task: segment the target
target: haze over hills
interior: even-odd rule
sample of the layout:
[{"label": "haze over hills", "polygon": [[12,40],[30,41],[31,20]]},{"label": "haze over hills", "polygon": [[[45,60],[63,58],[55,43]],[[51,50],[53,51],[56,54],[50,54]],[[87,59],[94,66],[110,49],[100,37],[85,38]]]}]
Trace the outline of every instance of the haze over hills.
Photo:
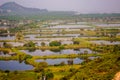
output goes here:
[{"label": "haze over hills", "polygon": [[11,19],[9,20],[13,19],[17,20],[15,19],[22,19],[26,18],[29,19],[27,18],[32,19],[48,19],[53,18],[53,19],[57,17],[58,18],[62,18],[60,17],[64,18],[66,16],[70,16],[74,15],[75,12],[73,11],[48,11],[47,9],[43,9],[33,8],[24,7],[14,2],[8,2],[0,6],[0,19]]},{"label": "haze over hills", "polygon": [[8,2],[0,6],[0,19],[11,19],[9,20],[14,19],[12,20],[21,19],[44,19],[42,20],[47,19],[62,19],[69,18],[74,19],[72,18],[77,17],[78,19],[79,15],[81,17],[106,17],[104,16],[109,17],[109,16],[116,17],[120,17],[120,14],[118,13],[101,14],[100,13],[94,14],[92,13],[91,15],[90,13],[88,14],[81,14],[74,11],[48,11],[47,9],[43,9],[33,8],[24,7],[14,2]]},{"label": "haze over hills", "polygon": [[7,14],[20,14],[18,15],[23,14],[37,14],[43,12],[48,12],[47,9],[43,9],[31,8],[27,8],[20,5],[14,2],[9,2],[7,3],[6,3],[0,6],[0,13],[2,14],[6,13]]}]

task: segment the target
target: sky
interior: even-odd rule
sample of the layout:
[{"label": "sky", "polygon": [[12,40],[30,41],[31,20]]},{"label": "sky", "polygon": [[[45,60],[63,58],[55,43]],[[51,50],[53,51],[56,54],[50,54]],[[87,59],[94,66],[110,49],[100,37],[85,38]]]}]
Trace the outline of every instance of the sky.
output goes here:
[{"label": "sky", "polygon": [[0,5],[1,5],[7,2],[15,2],[25,7],[37,8],[42,9],[48,9],[50,11],[76,11],[80,13],[120,13],[120,0],[0,0]]}]

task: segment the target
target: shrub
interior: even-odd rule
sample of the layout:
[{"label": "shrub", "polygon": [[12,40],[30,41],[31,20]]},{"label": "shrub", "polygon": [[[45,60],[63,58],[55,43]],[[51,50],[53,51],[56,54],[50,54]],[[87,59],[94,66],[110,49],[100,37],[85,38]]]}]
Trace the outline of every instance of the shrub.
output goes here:
[{"label": "shrub", "polygon": [[60,64],[60,66],[64,66],[65,64],[65,62],[63,60]]},{"label": "shrub", "polygon": [[73,41],[73,44],[80,44],[80,42],[78,41]]},{"label": "shrub", "polygon": [[7,73],[11,72],[8,70],[3,71],[6,73]]},{"label": "shrub", "polygon": [[75,70],[75,68],[70,68],[69,70],[70,72],[74,72]]},{"label": "shrub", "polygon": [[60,50],[65,48],[64,47],[62,44],[59,48]]},{"label": "shrub", "polygon": [[72,60],[68,60],[68,65],[73,65],[73,60],[71,59]]},{"label": "shrub", "polygon": [[31,55],[26,55],[24,59],[24,60],[29,59],[33,58],[32,57]]},{"label": "shrub", "polygon": [[54,74],[50,72],[51,73],[47,73],[46,76],[48,80],[54,78]]},{"label": "shrub", "polygon": [[34,43],[31,41],[23,45],[26,47],[35,47],[35,43]]},{"label": "shrub", "polygon": [[43,42],[41,42],[41,46],[45,46],[45,43]]},{"label": "shrub", "polygon": [[51,46],[60,46],[61,44],[61,42],[57,41],[53,41],[48,44]]},{"label": "shrub", "polygon": [[44,67],[45,68],[49,65],[45,62],[39,62],[39,63],[35,69],[35,73],[36,72],[44,71]]}]

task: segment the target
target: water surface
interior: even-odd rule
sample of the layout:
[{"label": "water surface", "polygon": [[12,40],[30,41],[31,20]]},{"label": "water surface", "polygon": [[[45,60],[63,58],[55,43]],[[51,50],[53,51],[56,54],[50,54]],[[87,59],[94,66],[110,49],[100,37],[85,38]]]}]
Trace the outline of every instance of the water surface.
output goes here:
[{"label": "water surface", "polygon": [[52,65],[59,64],[63,62],[66,64],[68,64],[68,60],[73,60],[73,64],[79,64],[84,61],[79,58],[70,59],[64,58],[65,59],[62,58],[60,59],[45,59],[47,60],[41,59],[35,61],[38,62],[47,62],[49,64],[47,65]]},{"label": "water surface", "polygon": [[54,55],[67,54],[78,54],[86,52],[89,54],[95,52],[89,49],[85,48],[81,49],[83,48],[75,50],[73,49],[65,49],[58,51],[45,50],[45,51],[40,50],[36,50],[31,52],[28,50],[20,50],[23,52],[30,55],[35,56],[41,56]]},{"label": "water surface", "polygon": [[96,40],[94,41],[90,41],[90,42],[102,45],[116,45],[120,44],[120,41],[115,41],[111,42],[111,41],[100,40]]},{"label": "water surface", "polygon": [[12,60],[8,61],[5,61],[1,60],[0,63],[0,69],[3,70],[8,70],[12,71],[19,70],[29,70],[33,69],[33,66],[25,64],[24,62],[20,63],[19,62],[19,61]]}]

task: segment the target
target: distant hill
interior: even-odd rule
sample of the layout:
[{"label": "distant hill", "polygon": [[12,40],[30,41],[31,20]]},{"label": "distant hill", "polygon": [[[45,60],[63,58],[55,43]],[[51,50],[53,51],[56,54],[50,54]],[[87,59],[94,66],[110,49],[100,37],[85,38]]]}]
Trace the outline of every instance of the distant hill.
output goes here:
[{"label": "distant hill", "polygon": [[14,2],[10,2],[6,3],[0,6],[0,13],[3,14],[3,13],[6,14],[17,14],[21,15],[26,14],[37,14],[43,12],[48,12],[46,11],[48,10],[44,9],[30,8],[24,7]]},{"label": "distant hill", "polygon": [[107,14],[103,14],[97,13],[99,14],[92,14],[94,13],[90,14],[91,13],[87,14],[75,14],[78,12],[72,11],[49,11],[46,9],[30,8],[24,7],[14,2],[10,2],[6,3],[0,6],[0,19],[16,20],[23,19],[34,19],[41,20],[56,19],[72,19],[77,18],[75,19],[80,18],[95,18],[110,17],[116,17],[120,19],[120,13],[111,13],[109,14],[105,13]]},{"label": "distant hill", "polygon": [[73,16],[75,12],[73,11],[49,11],[46,9],[31,8],[28,8],[20,5],[14,2],[9,2],[7,3],[6,3],[0,6],[0,19],[16,20],[23,19],[37,19],[41,20],[52,19],[56,19],[61,18],[61,19]]}]

